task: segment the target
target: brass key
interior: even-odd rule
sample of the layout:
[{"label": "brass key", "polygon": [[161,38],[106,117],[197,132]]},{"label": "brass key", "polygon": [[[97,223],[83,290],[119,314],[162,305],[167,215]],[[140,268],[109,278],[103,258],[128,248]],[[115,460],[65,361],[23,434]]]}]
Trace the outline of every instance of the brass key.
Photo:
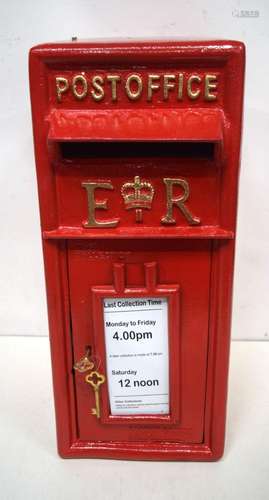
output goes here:
[{"label": "brass key", "polygon": [[96,371],[92,371],[91,373],[86,376],[85,381],[93,387],[95,396],[95,408],[92,408],[92,415],[95,415],[99,420],[100,416],[100,407],[99,390],[100,386],[106,381],[105,376]]}]

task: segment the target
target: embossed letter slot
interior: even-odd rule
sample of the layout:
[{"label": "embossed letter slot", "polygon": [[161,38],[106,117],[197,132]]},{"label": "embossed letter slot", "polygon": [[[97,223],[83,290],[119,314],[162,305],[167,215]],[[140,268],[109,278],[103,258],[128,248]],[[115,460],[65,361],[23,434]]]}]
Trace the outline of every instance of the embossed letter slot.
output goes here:
[{"label": "embossed letter slot", "polygon": [[[53,110],[50,115],[49,139],[57,159],[56,166],[60,227],[46,236],[56,237],[73,226],[74,231],[83,234],[96,235],[99,229],[105,231],[100,236],[112,237],[117,234],[123,235],[126,230],[139,232],[143,223],[152,228],[148,236],[180,234],[184,231],[189,234],[232,236],[220,226],[218,218],[219,183],[223,159],[224,143],[224,131],[222,115],[218,109],[206,109],[196,108],[195,110],[161,109],[156,110],[146,109],[134,110],[130,109],[105,111],[95,110],[80,111],[76,110]],[[73,207],[68,193],[71,187],[73,194]],[[178,231],[169,232],[170,226],[176,226]]]}]

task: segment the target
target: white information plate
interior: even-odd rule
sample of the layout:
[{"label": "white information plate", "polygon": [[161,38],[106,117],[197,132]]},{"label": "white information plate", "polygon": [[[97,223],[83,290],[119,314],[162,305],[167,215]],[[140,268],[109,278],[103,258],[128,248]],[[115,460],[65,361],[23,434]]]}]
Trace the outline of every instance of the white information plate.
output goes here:
[{"label": "white information plate", "polygon": [[169,414],[169,365],[168,342],[168,302],[166,297],[135,297],[131,298],[107,298],[103,300],[106,351],[107,373],[111,415],[160,414]]}]

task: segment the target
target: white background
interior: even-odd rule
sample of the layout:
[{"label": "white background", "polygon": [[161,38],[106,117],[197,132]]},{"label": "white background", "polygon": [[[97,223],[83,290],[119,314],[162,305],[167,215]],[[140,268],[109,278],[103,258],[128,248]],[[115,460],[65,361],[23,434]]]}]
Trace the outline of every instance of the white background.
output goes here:
[{"label": "white background", "polygon": [[[269,238],[268,220],[269,204],[268,188],[269,170],[267,150],[269,138],[268,101],[269,69],[268,61],[269,45],[269,3],[265,0],[215,2],[215,1],[144,0],[104,0],[100,2],[89,0],[45,0],[0,0],[0,86],[1,92],[0,175],[1,185],[0,220],[1,233],[0,258],[1,293],[0,302],[0,335],[47,335],[47,324],[36,184],[34,165],[28,84],[28,49],[37,43],[68,39],[75,35],[81,38],[112,37],[183,38],[230,38],[244,41],[247,47],[247,59],[244,138],[243,142],[234,298],[233,339],[269,339],[268,312]],[[241,10],[258,11],[257,18],[237,17]]]}]

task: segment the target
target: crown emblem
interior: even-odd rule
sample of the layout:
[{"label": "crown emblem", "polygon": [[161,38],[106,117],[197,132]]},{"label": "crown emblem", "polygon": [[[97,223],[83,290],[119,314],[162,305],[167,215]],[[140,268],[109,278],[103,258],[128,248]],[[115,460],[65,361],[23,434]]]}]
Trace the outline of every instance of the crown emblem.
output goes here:
[{"label": "crown emblem", "polygon": [[134,176],[134,182],[128,182],[122,185],[121,192],[123,198],[125,203],[126,210],[132,209],[136,209],[136,222],[142,222],[142,209],[151,209],[151,204],[153,199],[154,193],[154,189],[151,183],[143,181],[141,181],[139,176]]}]

